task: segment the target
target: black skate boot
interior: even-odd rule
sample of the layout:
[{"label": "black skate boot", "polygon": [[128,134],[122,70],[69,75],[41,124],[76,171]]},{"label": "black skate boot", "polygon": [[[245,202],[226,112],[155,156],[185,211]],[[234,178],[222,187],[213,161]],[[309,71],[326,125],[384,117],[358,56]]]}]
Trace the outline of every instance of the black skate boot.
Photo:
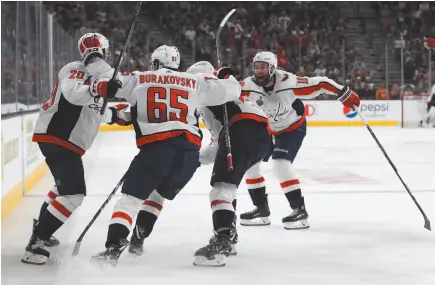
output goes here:
[{"label": "black skate boot", "polygon": [[97,263],[100,264],[109,264],[113,266],[113,267],[116,266],[122,253],[128,245],[128,243],[127,239],[121,239],[118,244],[113,244],[108,246],[106,250],[93,256],[92,257],[92,261]]},{"label": "black skate boot", "polygon": [[144,238],[145,240],[144,233],[144,229],[136,225],[132,233],[131,240],[130,238],[129,252],[138,256],[141,256],[144,252],[143,248]]},{"label": "black skate boot", "polygon": [[[52,247],[56,246],[60,244],[59,240],[56,237],[52,236],[49,239],[44,241],[44,245],[47,247]],[[38,222],[38,220],[34,219],[33,220],[33,230]]]},{"label": "black skate boot", "polygon": [[231,249],[231,241],[230,236],[223,234],[216,234],[215,238],[210,239],[209,245],[201,248],[195,252],[195,259],[192,265],[199,266],[209,266],[218,267],[225,266],[227,257],[230,255]]},{"label": "black skate boot", "polygon": [[[234,219],[232,224],[232,228],[230,230],[230,236],[231,250],[230,255],[237,255],[237,250],[236,245],[238,242],[238,234],[236,226],[237,221],[237,217],[235,214]],[[215,238],[216,240],[216,235],[214,235],[210,238],[209,243],[212,243]]]},{"label": "black skate boot", "polygon": [[284,225],[284,228],[288,230],[297,229],[305,229],[309,228],[309,224],[307,220],[308,220],[309,216],[305,208],[304,201],[304,200],[302,196],[299,207],[293,207],[293,212],[288,216],[283,218],[282,221]]},{"label": "black skate boot", "polygon": [[256,208],[251,211],[244,213],[243,212],[240,216],[240,224],[244,226],[263,226],[270,225],[271,223],[268,217],[270,216],[270,212],[268,202],[267,196],[266,194],[263,204],[257,206]]},{"label": "black skate boot", "polygon": [[50,255],[50,254],[44,247],[44,241],[36,236],[35,234],[32,234],[32,236],[29,242],[29,243],[25,249],[25,254],[21,261],[24,263],[38,265],[42,265],[46,263]]}]

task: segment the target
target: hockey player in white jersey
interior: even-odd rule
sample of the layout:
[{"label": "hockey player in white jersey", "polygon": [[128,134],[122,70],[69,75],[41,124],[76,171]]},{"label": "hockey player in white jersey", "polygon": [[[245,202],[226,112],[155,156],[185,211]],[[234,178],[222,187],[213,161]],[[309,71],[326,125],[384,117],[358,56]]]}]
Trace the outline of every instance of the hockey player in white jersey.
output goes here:
[{"label": "hockey player in white jersey", "polygon": [[424,114],[423,118],[420,123],[422,127],[430,128],[434,128],[435,126],[435,85],[433,85],[430,92],[428,101],[427,102],[427,112],[428,113]]},{"label": "hockey player in white jersey", "polygon": [[86,194],[86,189],[83,165],[81,157],[91,145],[97,134],[100,123],[104,121],[110,124],[116,123],[127,126],[130,122],[130,114],[125,112],[127,105],[110,108],[110,111],[105,113],[104,118],[99,114],[103,103],[102,97],[112,98],[116,92],[118,85],[115,81],[109,83],[107,79],[100,79],[96,78],[111,70],[110,65],[105,62],[109,45],[108,39],[98,33],[87,33],[81,37],[78,43],[78,48],[81,55],[81,61],[70,62],[59,71],[57,80],[49,101],[42,106],[34,131],[33,141],[37,142],[56,183],[41,207],[39,218],[35,221],[32,236],[26,248],[22,262],[30,264],[45,264],[50,254],[43,246],[53,246],[59,243],[52,235],[64,224],[78,206],[80,206]]},{"label": "hockey player in white jersey", "polygon": [[[263,51],[256,54],[253,60],[254,66],[254,75],[245,79],[241,82],[242,86],[242,95],[245,99],[255,103],[266,112],[274,140],[273,150],[271,151],[273,171],[293,211],[289,216],[284,217],[282,221],[286,229],[299,229],[308,228],[308,214],[305,208],[305,203],[299,180],[292,165],[305,137],[306,131],[305,107],[301,99],[311,99],[323,94],[335,95],[346,107],[353,108],[353,105],[359,106],[360,102],[358,95],[347,86],[343,86],[326,77],[299,77],[291,73],[277,69],[277,58],[272,52]],[[265,180],[261,173],[259,163],[246,172],[246,181],[249,193],[256,208],[249,212],[240,215],[240,224],[245,225],[269,225],[270,221],[268,218],[270,214],[265,185]]]},{"label": "hockey player in white jersey", "polygon": [[[209,195],[211,205],[214,236],[209,240],[209,244],[196,251],[194,265],[211,266],[222,266],[226,264],[226,258],[231,254],[236,254],[235,244],[238,238],[235,222],[235,216],[237,189],[245,174],[249,168],[262,160],[269,150],[270,136],[266,115],[257,105],[237,100],[226,103],[228,118],[228,123],[234,169],[230,172],[227,163],[227,155],[226,144],[223,138],[223,126],[224,122],[223,105],[213,106],[204,106],[197,108],[212,137],[212,143],[200,150],[200,163],[204,165],[214,163],[210,184],[212,188]],[[213,76],[214,68],[209,62],[202,61],[195,64],[186,71],[195,74],[204,74],[208,76]],[[218,79],[232,74],[230,69],[218,69]]]},{"label": "hockey player in white jersey", "polygon": [[[140,151],[131,163],[121,190],[122,195],[115,205],[108,231],[107,239],[105,244],[106,250],[93,256],[92,260],[99,263],[108,263],[116,266],[121,254],[128,244],[127,238],[131,230],[133,218],[137,215],[142,206],[146,205],[157,210],[148,211],[154,214],[161,210],[163,199],[173,200],[180,191],[189,181],[199,165],[199,151],[201,144],[201,137],[195,112],[197,107],[203,105],[218,105],[235,100],[240,96],[241,88],[237,80],[232,76],[225,80],[177,71],[180,63],[180,56],[176,47],[163,45],[152,52],[150,66],[152,71],[142,72],[121,76],[122,86],[118,91],[117,97],[125,98],[131,105],[132,119],[136,135],[136,143]],[[145,217],[138,217],[134,231],[133,242],[141,243],[150,233],[149,220]]]}]

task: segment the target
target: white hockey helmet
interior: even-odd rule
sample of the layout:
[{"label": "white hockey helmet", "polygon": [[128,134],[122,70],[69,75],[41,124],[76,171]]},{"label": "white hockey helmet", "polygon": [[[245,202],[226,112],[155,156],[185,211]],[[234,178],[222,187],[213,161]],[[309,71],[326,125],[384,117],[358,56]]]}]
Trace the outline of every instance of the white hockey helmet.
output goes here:
[{"label": "white hockey helmet", "polygon": [[[266,51],[261,51],[256,54],[253,59],[254,69],[254,80],[258,85],[263,86],[267,84],[273,76],[275,73],[278,63],[276,55],[274,53]],[[268,64],[268,75],[264,76],[263,76],[256,74],[255,69],[255,63],[258,62],[263,62]]]},{"label": "white hockey helmet", "polygon": [[187,73],[198,74],[196,73],[201,73],[211,75],[213,75],[214,71],[214,67],[213,66],[210,62],[206,61],[200,61],[190,66],[186,71]]},{"label": "white hockey helmet", "polygon": [[106,37],[99,33],[86,33],[79,39],[78,44],[78,49],[81,56],[81,59],[85,61],[88,56],[92,54],[96,54],[101,56],[105,60],[107,59],[109,46],[109,42]]},{"label": "white hockey helmet", "polygon": [[180,55],[178,49],[174,46],[170,46],[164,45],[159,47],[152,53],[150,61],[150,69],[152,70],[156,70],[162,68],[178,69],[180,64]]}]

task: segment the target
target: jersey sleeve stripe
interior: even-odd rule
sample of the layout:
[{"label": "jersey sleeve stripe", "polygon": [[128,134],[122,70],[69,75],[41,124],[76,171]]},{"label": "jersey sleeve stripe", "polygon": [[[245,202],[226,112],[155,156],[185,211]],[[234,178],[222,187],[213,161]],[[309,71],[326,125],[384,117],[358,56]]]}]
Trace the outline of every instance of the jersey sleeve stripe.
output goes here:
[{"label": "jersey sleeve stripe", "polygon": [[[321,82],[318,84],[313,86],[297,88],[289,88],[293,91],[296,96],[308,96],[322,89],[327,90],[337,95],[341,92],[341,91],[331,84],[327,82]],[[275,93],[277,93],[283,91],[288,90],[290,89],[284,89],[285,90],[280,90]]]}]

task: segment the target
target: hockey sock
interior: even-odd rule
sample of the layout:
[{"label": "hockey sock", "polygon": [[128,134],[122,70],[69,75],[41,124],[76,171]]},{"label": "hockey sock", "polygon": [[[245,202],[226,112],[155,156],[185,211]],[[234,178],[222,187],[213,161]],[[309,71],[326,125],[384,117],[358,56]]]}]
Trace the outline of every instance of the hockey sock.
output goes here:
[{"label": "hockey sock", "polygon": [[119,244],[121,239],[126,239],[128,236],[132,227],[133,217],[135,217],[141,206],[144,201],[140,199],[126,194],[122,194],[121,198],[119,199],[114,208],[109,227],[108,232],[107,240],[105,245],[107,249],[109,246]]},{"label": "hockey sock", "polygon": [[55,186],[52,188],[54,189],[49,191],[46,198],[41,207],[40,212],[38,219],[39,220],[41,219],[47,208],[52,201],[58,196],[57,187]]},{"label": "hockey sock", "polygon": [[79,194],[75,195],[58,196],[48,205],[47,210],[43,213],[38,222],[34,230],[34,234],[43,240],[47,240],[62,226],[75,210],[82,203],[84,196],[83,194]]},{"label": "hockey sock", "polygon": [[232,184],[224,183],[215,183],[210,193],[210,197],[212,213],[213,225],[215,232],[225,234],[229,236],[235,214],[235,210],[233,204],[236,196],[237,186]]},{"label": "hockey sock", "polygon": [[157,191],[151,193],[148,199],[143,202],[141,209],[138,214],[136,222],[136,225],[140,227],[143,232],[141,238],[147,238],[151,233],[156,222],[163,207],[163,204],[165,200]]},{"label": "hockey sock", "polygon": [[292,209],[299,207],[303,204],[300,183],[293,168],[292,164],[289,160],[283,159],[274,159],[273,162],[273,166],[274,172],[276,176],[280,182],[280,185],[286,197],[289,202]]},{"label": "hockey sock", "polygon": [[265,181],[264,177],[261,175],[260,168],[260,163],[257,163],[247,170],[245,174],[246,178],[246,183],[248,190],[249,194],[254,205],[258,207],[259,206],[263,204],[264,204],[266,194]]}]

